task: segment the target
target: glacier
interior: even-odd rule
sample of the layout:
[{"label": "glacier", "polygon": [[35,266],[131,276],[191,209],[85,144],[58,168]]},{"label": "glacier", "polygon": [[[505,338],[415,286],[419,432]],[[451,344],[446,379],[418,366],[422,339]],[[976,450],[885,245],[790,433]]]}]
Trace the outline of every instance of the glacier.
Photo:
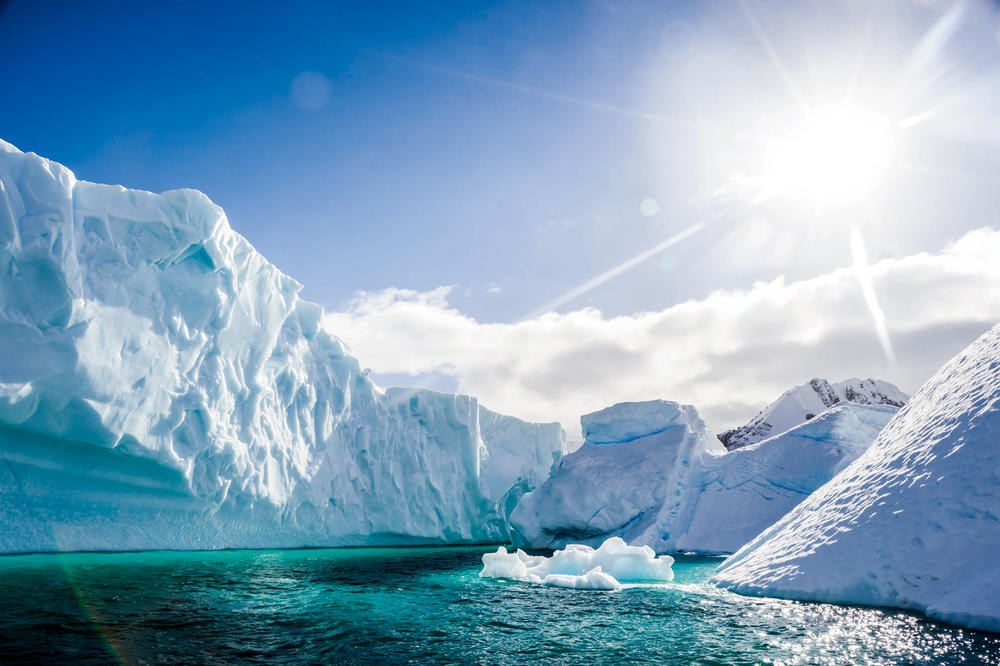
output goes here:
[{"label": "glacier", "polygon": [[728,450],[734,450],[763,440],[811,419],[821,412],[837,404],[850,403],[903,407],[909,396],[892,383],[883,380],[851,378],[840,382],[832,383],[822,378],[814,378],[808,382],[784,392],[779,398],[767,406],[744,425],[721,433],[719,437]]},{"label": "glacier", "polygon": [[922,612],[931,617],[962,626],[1000,632],[1000,583],[995,568],[1000,559],[1000,331],[998,325],[957,355],[928,380],[880,434],[870,448],[844,471],[722,564],[713,582],[740,593],[827,602],[898,607]]},{"label": "glacier", "polygon": [[322,308],[299,298],[300,285],[271,264],[230,226],[224,212],[199,191],[176,190],[158,194],[80,181],[66,167],[0,141],[0,552],[261,547],[506,541],[506,516],[519,496],[542,481],[565,450],[565,435],[558,424],[531,424],[487,410],[474,397],[411,389],[381,389],[369,379],[341,341],[322,328]]},{"label": "glacier", "polygon": [[595,545],[612,536],[623,537],[629,544],[650,546],[657,552],[684,551],[718,554],[733,553],[788,512],[862,454],[899,409],[890,405],[838,404],[807,421],[769,439],[728,453],[707,429],[693,406],[660,400],[637,403],[622,403],[580,418],[585,440],[580,448],[562,458],[549,479],[521,498],[510,517],[513,543],[527,548],[557,548],[576,543]]}]

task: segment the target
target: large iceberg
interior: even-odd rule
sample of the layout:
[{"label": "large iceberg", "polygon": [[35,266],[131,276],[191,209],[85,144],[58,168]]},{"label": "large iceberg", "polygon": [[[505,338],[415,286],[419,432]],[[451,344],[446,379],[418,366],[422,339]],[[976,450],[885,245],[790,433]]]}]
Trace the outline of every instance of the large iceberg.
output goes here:
[{"label": "large iceberg", "polygon": [[840,603],[892,606],[922,611],[931,617],[974,628],[1000,632],[1000,580],[995,569],[1000,560],[1000,325],[963,350],[924,385],[858,460],[724,563],[713,581],[737,592]]},{"label": "large iceberg", "polygon": [[229,225],[222,210],[199,192],[185,189],[156,194],[78,181],[67,168],[0,141],[0,552],[90,549],[261,547],[504,540],[510,500],[542,480],[564,449],[564,436],[558,424],[531,424],[485,410],[473,397],[407,389],[382,390],[372,383],[341,342],[321,328],[322,308],[299,299],[300,285],[273,266]]},{"label": "large iceberg", "polygon": [[581,448],[563,458],[547,481],[521,499],[510,516],[512,538],[517,545],[536,548],[557,548],[573,543],[596,544],[611,536],[620,536],[633,545],[647,545],[659,552],[688,551],[731,554],[785,514],[865,451],[898,408],[885,405],[841,404],[784,433],[745,448],[726,453],[718,440],[708,432],[694,407],[663,401],[619,404],[580,419],[586,439]]},{"label": "large iceberg", "polygon": [[853,378],[832,384],[823,378],[815,378],[804,384],[790,389],[756,415],[745,425],[720,433],[719,438],[729,451],[741,448],[773,436],[811,419],[823,411],[837,404],[852,403],[870,405],[887,405],[901,408],[909,397],[892,383],[882,380]]},{"label": "large iceberg", "polygon": [[512,539],[514,544],[534,548],[558,548],[573,544],[598,545],[614,535],[634,545],[648,545],[658,552],[676,550],[676,535],[672,527],[689,523],[701,482],[705,459],[725,453],[721,443],[709,433],[694,407],[661,400],[634,403],[621,403],[580,418],[585,441],[579,449],[563,457],[548,479],[536,489],[521,498],[510,517]]}]

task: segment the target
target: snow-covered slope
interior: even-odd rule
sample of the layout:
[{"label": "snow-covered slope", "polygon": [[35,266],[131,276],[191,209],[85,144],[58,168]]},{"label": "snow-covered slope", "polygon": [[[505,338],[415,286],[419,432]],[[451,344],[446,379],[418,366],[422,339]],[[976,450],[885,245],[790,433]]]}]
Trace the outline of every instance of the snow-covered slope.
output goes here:
[{"label": "snow-covered slope", "polygon": [[1000,560],[1000,325],[956,356],[925,384],[858,460],[721,566],[714,582],[739,592],[830,602],[894,606],[922,611],[932,617],[975,628],[1000,632],[1000,582],[995,569]]},{"label": "snow-covered slope", "polygon": [[721,433],[719,438],[728,450],[738,449],[781,433],[812,418],[832,406],[845,402],[870,405],[888,405],[901,408],[909,397],[897,387],[886,381],[871,379],[862,380],[854,378],[831,384],[826,379],[815,378],[807,383],[788,390],[743,426]]},{"label": "snow-covered slope", "polygon": [[299,299],[300,285],[273,266],[228,225],[224,212],[199,192],[181,189],[159,195],[78,181],[67,168],[0,142],[0,552],[64,549],[193,548],[503,539],[503,501],[512,487],[524,488],[542,479],[565,446],[559,426],[529,424],[485,410],[473,398],[416,390],[380,390],[367,378],[339,340],[321,329],[322,308]]},{"label": "snow-covered slope", "polygon": [[679,549],[715,553],[732,553],[783,516],[864,452],[899,409],[892,406],[843,403],[822,412],[811,420],[766,440],[707,461],[702,486],[692,518],[683,535],[677,541]]},{"label": "snow-covered slope", "polygon": [[582,418],[585,441],[581,448],[563,458],[547,481],[521,499],[511,516],[511,532],[517,545],[539,548],[558,548],[570,543],[598,544],[610,536],[621,536],[632,545],[647,545],[659,552],[679,550],[730,554],[768,527],[862,453],[898,409],[891,406],[870,406],[846,403],[829,409],[810,421],[766,441],[727,454],[705,427],[693,407],[661,401],[617,405]]}]

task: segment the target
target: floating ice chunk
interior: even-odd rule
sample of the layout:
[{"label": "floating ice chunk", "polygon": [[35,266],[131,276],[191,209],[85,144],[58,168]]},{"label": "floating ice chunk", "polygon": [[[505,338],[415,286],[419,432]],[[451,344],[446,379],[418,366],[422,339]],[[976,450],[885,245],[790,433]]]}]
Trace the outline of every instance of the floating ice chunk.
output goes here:
[{"label": "floating ice chunk", "polygon": [[582,575],[554,574],[547,575],[542,581],[543,585],[554,587],[561,587],[573,589],[602,590],[619,590],[622,586],[616,578],[603,572],[599,566]]},{"label": "floating ice chunk", "polygon": [[662,582],[673,580],[672,557],[664,555],[658,557],[649,546],[629,546],[621,537],[608,538],[597,550],[587,545],[571,544],[548,557],[530,555],[519,549],[510,554],[502,545],[493,553],[484,553],[481,577],[504,578],[559,587],[611,590],[620,589],[623,583]]}]

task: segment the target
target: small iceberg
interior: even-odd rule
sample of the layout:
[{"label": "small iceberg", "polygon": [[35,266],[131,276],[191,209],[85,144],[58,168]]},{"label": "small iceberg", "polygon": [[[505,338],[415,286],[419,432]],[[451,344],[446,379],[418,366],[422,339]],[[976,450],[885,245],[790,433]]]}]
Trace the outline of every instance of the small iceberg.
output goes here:
[{"label": "small iceberg", "polygon": [[494,553],[483,554],[483,568],[479,577],[503,578],[557,587],[594,590],[620,590],[625,584],[670,582],[674,577],[672,566],[675,559],[666,555],[657,556],[649,546],[629,546],[621,537],[611,537],[596,549],[586,545],[571,544],[547,557],[529,555],[519,548],[512,554],[501,545]]}]

